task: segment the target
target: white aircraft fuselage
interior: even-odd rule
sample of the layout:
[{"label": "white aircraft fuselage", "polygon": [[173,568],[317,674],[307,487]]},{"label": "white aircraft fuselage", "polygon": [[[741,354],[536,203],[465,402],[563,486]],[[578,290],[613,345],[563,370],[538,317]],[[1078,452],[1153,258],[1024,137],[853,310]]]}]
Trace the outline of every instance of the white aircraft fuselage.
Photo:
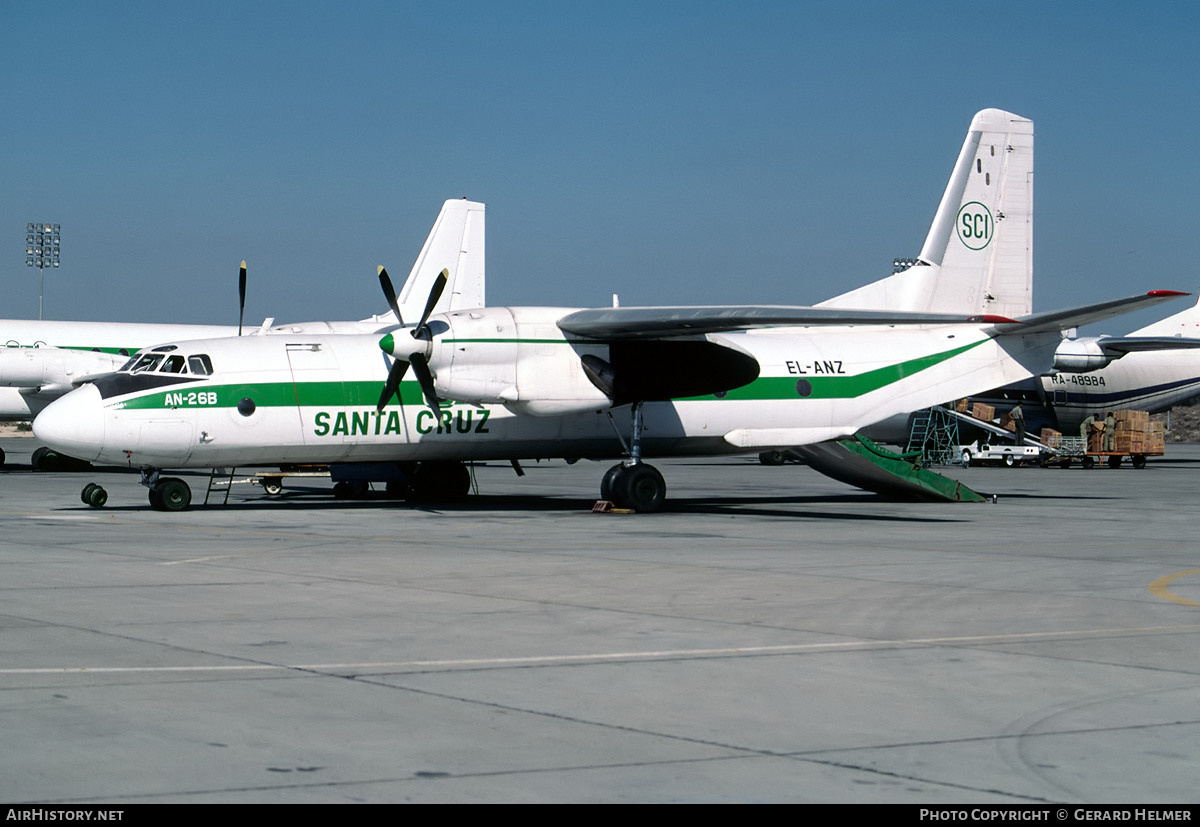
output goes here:
[{"label": "white aircraft fuselage", "polygon": [[[490,308],[431,316],[429,362],[443,404],[435,416],[413,377],[399,384],[402,403],[376,407],[391,360],[381,352],[378,335],[305,335],[180,342],[164,355],[208,357],[208,375],[151,370],[118,373],[81,388],[48,408],[35,422],[35,433],[57,450],[85,460],[147,468],[173,468],[379,461],[617,457],[625,453],[632,433],[628,415],[609,416],[616,403],[587,376],[580,361],[589,354],[632,374],[645,345],[591,340],[564,333],[556,323],[574,310],[558,308]],[[646,456],[737,453],[841,438],[882,418],[1034,375],[1052,356],[1059,334],[993,337],[986,323],[940,325],[769,327],[652,342],[654,361],[644,363],[643,386],[658,383],[666,392],[697,390],[674,399],[644,399],[641,445]]]},{"label": "white aircraft fuselage", "polygon": [[[1200,335],[1200,299],[1193,306],[1130,333],[1131,338],[1154,337],[1164,340],[1164,349],[1130,352],[1098,369],[1087,373],[1057,372],[1040,378],[1041,390],[1040,399],[1053,410],[1056,427],[1065,432],[1073,432],[1087,416],[1097,412],[1126,409],[1160,412],[1200,395],[1200,348],[1192,346]],[[1170,348],[1172,340],[1189,346]]]}]

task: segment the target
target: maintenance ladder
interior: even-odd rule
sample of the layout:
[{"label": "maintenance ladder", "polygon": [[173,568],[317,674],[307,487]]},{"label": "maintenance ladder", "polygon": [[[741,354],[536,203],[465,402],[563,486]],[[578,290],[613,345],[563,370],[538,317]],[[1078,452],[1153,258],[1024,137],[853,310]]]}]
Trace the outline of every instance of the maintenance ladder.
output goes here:
[{"label": "maintenance ladder", "polygon": [[958,460],[959,430],[957,417],[945,407],[939,406],[914,412],[906,453],[921,452],[923,465],[952,465]]}]

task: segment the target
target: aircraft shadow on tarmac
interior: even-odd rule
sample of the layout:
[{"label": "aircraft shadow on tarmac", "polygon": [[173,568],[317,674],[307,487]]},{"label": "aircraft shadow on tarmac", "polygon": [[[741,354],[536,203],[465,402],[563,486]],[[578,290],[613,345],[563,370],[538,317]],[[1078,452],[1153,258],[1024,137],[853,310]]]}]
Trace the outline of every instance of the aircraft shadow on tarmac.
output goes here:
[{"label": "aircraft shadow on tarmac", "polygon": [[[335,499],[328,488],[294,486],[277,495],[245,495],[235,491],[226,505],[223,492],[214,492],[208,505],[196,501],[189,510],[268,511],[317,511],[329,509],[369,509],[392,508],[443,514],[507,511],[518,512],[591,513],[595,499],[530,494],[478,494],[460,502],[411,501],[381,492],[371,492],[359,498]],[[871,513],[873,508],[902,501],[864,492],[858,494],[819,496],[672,496],[658,515],[698,514],[795,519],[837,520],[915,523],[940,523],[965,521],[940,510],[937,514],[907,515]],[[119,493],[117,502],[111,501],[101,510],[121,513],[149,511],[150,507],[141,498],[125,502]],[[860,506],[864,509],[839,513],[822,509],[832,506]],[[938,509],[985,507],[981,505],[923,504]],[[65,502],[61,507],[69,510],[92,511],[86,505]],[[635,515],[639,519],[650,519],[657,515]]]},{"label": "aircraft shadow on tarmac", "polygon": [[[773,518],[939,524],[968,521],[969,515],[951,513],[958,510],[985,508],[988,504],[917,503],[864,491],[850,493],[821,495],[672,495],[661,510],[660,515],[699,514]],[[476,494],[461,502],[432,502],[410,501],[375,490],[360,498],[336,499],[328,487],[297,485],[287,487],[280,495],[235,492],[227,505],[222,491],[214,491],[207,506],[203,501],[201,480],[207,480],[207,472],[173,472],[192,479],[196,498],[190,510],[202,511],[207,509],[296,511],[301,510],[395,508],[447,514],[493,511],[590,513],[595,500],[575,497],[549,496],[533,493],[497,494]],[[1121,497],[1098,494],[1061,494],[1006,492],[998,494],[1002,499],[1092,501],[1117,500]],[[143,497],[128,499],[119,495],[104,506],[106,511],[127,512],[151,510]],[[874,510],[881,506],[907,503],[931,511],[919,514],[882,514]],[[100,466],[72,476],[80,480],[85,473],[101,475],[132,475],[136,470],[112,466]],[[28,465],[11,463],[0,469],[1,476],[32,473]],[[73,485],[66,486],[63,503],[58,507],[84,511],[93,510],[68,498]],[[1200,459],[1156,460],[1155,464],[1200,464]],[[853,509],[836,512],[826,510],[833,506]],[[654,515],[638,515],[641,520]]]}]

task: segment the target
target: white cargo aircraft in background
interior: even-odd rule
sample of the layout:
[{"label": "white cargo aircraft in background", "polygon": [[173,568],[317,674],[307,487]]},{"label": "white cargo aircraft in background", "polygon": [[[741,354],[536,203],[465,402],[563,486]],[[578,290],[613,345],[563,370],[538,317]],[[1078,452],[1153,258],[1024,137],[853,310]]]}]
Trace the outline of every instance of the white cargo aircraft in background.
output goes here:
[{"label": "white cargo aircraft in background", "polygon": [[[139,349],[167,341],[238,336],[241,326],[218,326],[18,320],[0,320],[0,383],[0,420],[29,420],[51,402],[72,390],[88,377],[117,370]],[[445,294],[437,309],[441,311],[484,304],[485,206],[475,201],[446,200],[414,266],[399,303],[411,315],[416,315],[440,270],[447,269],[456,277],[457,289]],[[253,334],[340,333],[371,333],[397,322],[393,310],[382,315],[354,322],[313,322],[275,326],[268,320]],[[244,305],[246,263],[242,261],[241,296]]]},{"label": "white cargo aircraft in background", "polygon": [[1100,336],[1069,340],[1060,348],[1054,372],[1006,387],[976,395],[975,399],[996,405],[1000,412],[1020,402],[1031,434],[1046,426],[1073,436],[1084,419],[1093,413],[1129,409],[1158,413],[1200,395],[1200,302],[1185,310],[1121,337]]},{"label": "white cargo aircraft in background", "polygon": [[[84,459],[141,468],[153,507],[172,511],[187,507],[192,496],[184,480],[160,476],[160,469],[346,462],[402,462],[415,493],[443,497],[463,496],[470,485],[466,460],[627,457],[603,475],[601,498],[638,511],[656,511],[665,500],[665,481],[642,456],[721,455],[837,440],[881,419],[1036,375],[1048,369],[1064,330],[1181,295],[1159,292],[1054,313],[1007,315],[927,312],[940,295],[974,302],[970,289],[953,281],[958,270],[929,261],[908,281],[884,280],[900,311],[855,310],[853,295],[818,308],[770,306],[610,308],[481,307],[434,313],[449,278],[435,280],[419,322],[394,326],[386,335],[316,334],[175,342],[143,351],[118,373],[99,378],[49,405],[34,422],[35,434],[57,450]],[[1008,247],[990,242],[1021,209],[999,201],[1004,170],[1021,145],[1001,142],[1016,117],[990,109],[976,118],[951,182],[925,245],[943,263],[959,246],[988,257]],[[1001,135],[989,130],[995,119],[1006,125]],[[624,423],[612,416],[616,408],[628,409]],[[380,275],[391,304],[390,281]]]}]

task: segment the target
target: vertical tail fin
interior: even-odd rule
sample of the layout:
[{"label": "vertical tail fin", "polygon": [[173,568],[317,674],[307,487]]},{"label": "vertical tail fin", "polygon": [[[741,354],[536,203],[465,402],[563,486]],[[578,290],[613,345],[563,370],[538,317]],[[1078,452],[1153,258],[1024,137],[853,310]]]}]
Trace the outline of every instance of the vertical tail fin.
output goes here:
[{"label": "vertical tail fin", "polygon": [[404,320],[419,319],[436,278],[443,269],[448,269],[448,282],[433,312],[485,306],[485,204],[461,199],[446,201],[398,297]]},{"label": "vertical tail fin", "polygon": [[1200,297],[1196,304],[1178,313],[1153,323],[1129,334],[1131,337],[1150,336],[1194,338],[1200,337]]},{"label": "vertical tail fin", "polygon": [[989,109],[976,113],[917,262],[897,274],[818,304],[827,307],[1002,315],[1014,318],[1032,313],[1033,122],[1003,110]]}]

